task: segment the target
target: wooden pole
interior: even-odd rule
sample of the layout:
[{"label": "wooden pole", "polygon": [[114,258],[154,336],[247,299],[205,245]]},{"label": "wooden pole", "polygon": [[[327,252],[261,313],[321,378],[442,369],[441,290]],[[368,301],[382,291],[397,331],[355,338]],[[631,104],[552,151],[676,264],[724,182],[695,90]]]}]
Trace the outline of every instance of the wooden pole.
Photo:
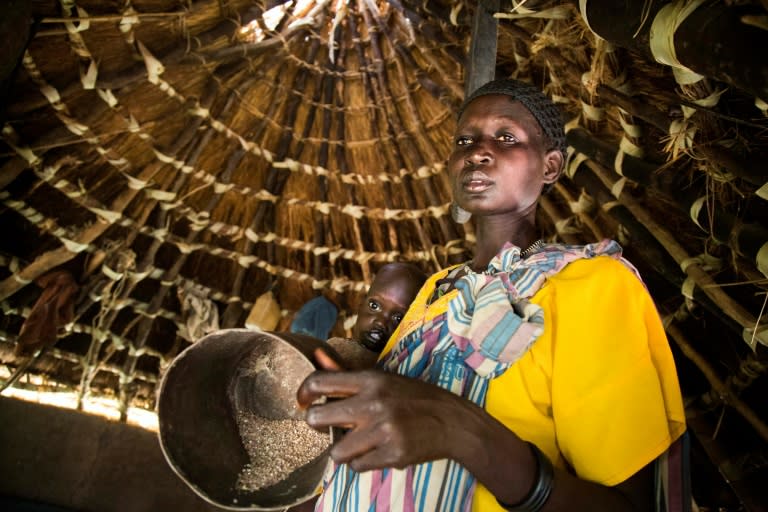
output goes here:
[{"label": "wooden pole", "polygon": [[[425,161],[419,149],[413,142],[410,137],[400,137],[399,134],[407,133],[403,119],[394,101],[386,76],[383,71],[385,61],[379,41],[380,34],[385,29],[383,25],[375,24],[371,18],[376,14],[362,8],[362,15],[367,25],[370,36],[370,49],[373,55],[373,70],[371,84],[376,104],[383,105],[388,129],[397,150],[393,158],[398,163],[393,168],[398,169],[407,166],[406,160],[412,165],[423,166]],[[416,201],[409,179],[404,179],[402,184],[403,198],[408,209],[416,209]],[[413,219],[412,223],[424,250],[431,250],[433,243],[426,234],[419,219]],[[398,237],[394,231],[394,227],[390,222],[388,226],[393,247],[397,247]],[[389,200],[392,192],[388,190],[384,197],[387,207],[391,207]],[[443,233],[447,233],[447,226],[443,224]],[[385,189],[389,189],[390,185],[385,182]]]},{"label": "wooden pole", "polygon": [[8,93],[15,71],[28,44],[33,30],[32,3],[25,0],[8,0],[0,4],[0,46],[3,50],[0,54],[0,101],[0,127],[5,123],[5,106],[9,99]]},{"label": "wooden pole", "polygon": [[[671,204],[676,205],[680,211],[689,215],[691,219],[704,229],[709,231],[717,239],[727,244],[751,260],[756,266],[757,257],[762,246],[768,238],[768,228],[757,222],[745,223],[733,215],[721,209],[717,210],[710,218],[707,208],[700,208],[696,214],[691,213],[692,207],[707,192],[703,191],[698,193],[687,188],[681,176],[670,173],[662,173],[652,164],[627,154],[623,161],[622,171],[624,176],[648,188],[659,192],[667,197]],[[617,151],[616,147],[598,139],[582,128],[574,128],[567,133],[567,142],[579,152],[584,154],[607,169],[611,167]],[[611,178],[614,183],[618,178],[615,173],[610,173],[617,179]]]},{"label": "wooden pole", "polygon": [[[681,65],[699,74],[725,82],[764,100],[768,97],[768,62],[759,48],[768,48],[768,31],[743,23],[741,17],[750,12],[750,6],[729,5],[725,2],[705,2],[685,17],[678,13],[682,20],[672,34],[658,34],[658,40],[673,39],[675,57]],[[663,8],[663,14],[669,13],[672,2],[648,2],[648,12],[643,12],[646,6],[643,2],[616,2],[612,0],[588,0],[582,14],[592,31],[614,44],[639,52],[654,58],[651,48],[651,26]],[[656,25],[654,30],[660,30],[660,25]]]},{"label": "wooden pole", "polygon": [[[181,40],[166,52],[159,52],[155,55],[167,69],[180,64],[203,64],[207,61],[196,53],[197,48],[202,48],[224,38],[228,39],[232,37],[237,27],[231,20],[225,20],[207,31],[196,35],[192,40],[197,46],[190,50],[189,41],[185,39]],[[141,61],[117,71],[100,73],[95,84],[96,88],[116,90],[135,85],[147,76],[146,65]],[[48,105],[48,100],[41,94],[15,102],[9,106],[9,114],[19,117],[28,112]],[[63,101],[83,91],[80,79],[76,79],[58,91]]]},{"label": "wooden pole", "polygon": [[[594,174],[593,170],[594,166],[587,165],[588,160],[580,165],[573,176],[572,181],[589,192],[607,213],[611,217],[629,231],[635,244],[643,248],[641,255],[647,264],[665,280],[673,286],[679,288],[683,285],[684,278],[679,265],[666,248],[645,225],[638,220],[633,213],[621,202],[617,201],[604,181]],[[696,286],[693,291],[693,299],[702,306],[736,334],[742,336],[744,329],[744,325],[725,313],[722,307],[707,294],[703,292],[700,286]],[[689,270],[695,266],[690,264]]]},{"label": "wooden pole", "polygon": [[498,22],[494,15],[499,9],[499,0],[478,0],[477,7],[473,18],[469,52],[467,58],[465,81],[465,98],[483,84],[494,79],[496,66]]},{"label": "wooden pole", "polygon": [[[629,194],[621,193],[618,197],[619,202],[627,208],[637,220],[647,228],[677,263],[684,266],[686,274],[693,279],[698,287],[731,318],[748,331],[754,329],[757,319],[737,302],[730,297],[698,263],[689,263],[691,258],[687,251],[677,240],[674,234],[662,226],[633,198]],[[612,188],[617,180],[612,179],[612,174],[593,161],[587,160],[584,164],[600,179],[607,188]]]},{"label": "wooden pole", "polygon": [[[760,186],[768,180],[768,172],[762,162],[754,161],[747,161],[735,154],[733,150],[728,149],[716,143],[711,144],[697,144],[696,149],[702,153],[706,158],[728,170],[732,174],[747,181],[756,186]],[[604,84],[599,84],[596,89],[598,95],[652,125],[665,133],[669,132],[671,120],[668,115],[649,103],[631,97]]]},{"label": "wooden pole", "polygon": [[[442,6],[437,4],[430,5],[428,10],[429,16],[425,17],[420,13],[415,11],[404,5],[398,0],[388,0],[388,4],[401,12],[404,17],[409,21],[415,33],[421,34],[425,40],[436,42],[451,59],[460,64],[465,64],[465,56],[461,50],[462,46],[460,36],[450,31],[445,30],[444,26],[450,24],[450,12],[444,11]],[[462,26],[465,22],[463,14],[466,10],[462,9],[457,17],[457,23]]]},{"label": "wooden pole", "polygon": [[[296,74],[292,88],[287,89],[289,97],[285,101],[285,107],[282,118],[282,125],[290,128],[283,131],[275,152],[275,160],[280,161],[286,158],[290,150],[296,123],[297,114],[302,99],[301,95],[292,94],[291,90],[304,91],[308,72],[302,69]],[[278,169],[273,166],[269,170],[264,187],[277,197],[281,195],[291,171]],[[243,309],[242,302],[238,301],[228,303],[221,320],[223,328],[230,328],[240,325]],[[249,227],[254,232],[260,231],[264,223],[268,222],[270,212],[274,213],[274,205],[266,201],[261,201]],[[229,295],[236,297],[240,296],[247,270],[239,266]],[[313,62],[320,47],[319,39],[314,39],[307,51],[307,62]],[[251,254],[255,243],[246,237],[243,254]],[[268,253],[275,249],[271,245],[267,247]],[[273,257],[268,254],[268,260],[274,261]],[[301,153],[301,146],[295,153]],[[273,104],[279,103],[275,100]],[[272,220],[274,224],[274,214]]]},{"label": "wooden pole", "polygon": [[[412,144],[410,136],[402,141],[399,137],[395,139],[400,144],[408,144],[414,146],[411,152],[416,158],[415,164],[420,167],[426,164],[425,160],[429,162],[436,162],[441,160],[441,155],[438,155],[430,145],[420,145]],[[426,133],[427,129],[423,125],[412,100],[410,93],[406,92],[403,97],[412,126],[415,124],[417,133]],[[413,181],[410,175],[405,175],[402,185],[405,193],[408,209],[416,209],[416,202],[413,190]],[[398,61],[397,69],[403,83],[407,83],[408,78],[403,71],[404,67],[419,69],[412,60],[407,59],[409,53],[396,47],[397,55],[405,59],[405,67]],[[449,224],[444,217],[437,217],[436,221],[442,233],[443,239],[454,239],[457,235],[453,224]],[[421,184],[429,204],[439,204],[438,199],[435,195],[429,181],[424,180]],[[387,35],[387,24],[374,12],[363,11],[365,16],[370,16],[376,24],[381,34]],[[419,220],[414,220],[414,224],[420,235],[423,230]],[[371,40],[373,52],[380,52],[377,47],[376,41],[372,36]],[[416,77],[424,87],[425,78],[417,72]],[[384,75],[377,69],[377,74],[381,75],[383,81]],[[430,242],[423,247],[432,247]],[[393,109],[396,114],[399,109]],[[396,133],[402,133],[399,129]],[[429,237],[423,237],[428,241]]]},{"label": "wooden pole", "polygon": [[[335,81],[332,74],[323,74],[321,83],[317,90],[317,96],[322,96],[322,100],[325,107],[322,113],[322,140],[317,161],[318,166],[327,168],[330,152],[329,141],[332,125],[332,107],[334,103],[334,89]],[[324,215],[318,211],[314,211],[314,242],[318,248],[327,245],[325,229]],[[316,280],[322,280],[325,272],[329,272],[330,265],[326,265],[327,255],[315,254],[313,260],[313,273]],[[316,176],[318,188],[318,199],[323,202],[328,202],[328,179],[324,176]],[[336,71],[336,64],[332,62],[330,66],[331,71]],[[309,117],[314,119],[314,106]],[[307,130],[311,124],[308,118],[306,125]],[[337,27],[337,38],[340,33],[339,27]]]}]

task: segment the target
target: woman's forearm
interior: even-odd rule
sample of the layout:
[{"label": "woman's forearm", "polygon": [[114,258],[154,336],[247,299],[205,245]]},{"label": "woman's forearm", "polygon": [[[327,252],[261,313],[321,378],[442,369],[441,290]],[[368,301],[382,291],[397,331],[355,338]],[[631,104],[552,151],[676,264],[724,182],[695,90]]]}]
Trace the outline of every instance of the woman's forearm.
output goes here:
[{"label": "woman's forearm", "polygon": [[[460,424],[465,435],[463,440],[458,440],[453,444],[456,448],[453,457],[477,478],[499,502],[510,505],[519,504],[527,498],[540,477],[535,455],[528,444],[482,409],[471,404]],[[555,469],[551,491],[541,512],[572,511],[646,512],[652,503],[652,471],[648,467],[618,486],[608,487],[581,479],[564,470]]]}]

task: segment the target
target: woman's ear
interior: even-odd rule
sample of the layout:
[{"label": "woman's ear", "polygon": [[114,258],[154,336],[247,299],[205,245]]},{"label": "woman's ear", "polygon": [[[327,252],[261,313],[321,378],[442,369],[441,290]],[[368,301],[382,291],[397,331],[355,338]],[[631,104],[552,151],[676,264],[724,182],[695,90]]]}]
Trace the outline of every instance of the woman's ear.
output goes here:
[{"label": "woman's ear", "polygon": [[563,170],[564,162],[564,158],[563,153],[559,150],[555,149],[546,153],[544,160],[544,183],[548,184],[556,182],[559,178]]}]

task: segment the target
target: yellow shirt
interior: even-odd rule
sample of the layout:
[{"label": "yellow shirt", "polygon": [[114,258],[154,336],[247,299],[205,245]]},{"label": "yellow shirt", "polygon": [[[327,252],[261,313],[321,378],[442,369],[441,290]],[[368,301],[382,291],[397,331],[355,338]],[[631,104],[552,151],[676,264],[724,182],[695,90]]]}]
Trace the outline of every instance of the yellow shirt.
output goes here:
[{"label": "yellow shirt", "polygon": [[[545,311],[544,332],[528,352],[502,375],[490,382],[485,409],[523,439],[533,442],[560,468],[569,467],[581,478],[610,486],[621,483],[663,453],[685,430],[684,411],[673,358],[655,306],[643,285],[623,264],[609,256],[574,261],[548,280],[531,300]],[[487,490],[479,484],[474,496],[473,511],[503,511]],[[431,293],[431,285],[441,273],[428,281],[421,293]],[[457,292],[453,290],[439,300],[448,300]],[[396,332],[389,341],[391,345],[398,337]]]}]

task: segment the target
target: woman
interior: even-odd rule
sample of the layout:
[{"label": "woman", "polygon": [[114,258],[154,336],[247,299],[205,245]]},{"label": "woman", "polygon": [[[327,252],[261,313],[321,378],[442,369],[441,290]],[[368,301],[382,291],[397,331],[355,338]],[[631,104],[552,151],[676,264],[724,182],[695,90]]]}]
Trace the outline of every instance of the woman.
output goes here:
[{"label": "woman", "polygon": [[[544,244],[537,239],[536,210],[539,196],[558,179],[563,169],[565,143],[562,120],[556,107],[535,88],[509,79],[487,83],[467,99],[459,114],[454,148],[447,164],[457,209],[475,217],[477,242],[471,262],[438,273],[428,280],[384,350],[376,369],[360,372],[314,372],[297,393],[300,404],[308,407],[307,422],[318,429],[336,425],[349,430],[331,449],[336,466],[317,504],[318,510],[397,510],[644,511],[653,509],[653,463],[685,430],[683,408],[672,357],[652,300],[631,266],[620,257],[619,245],[609,241],[582,247]],[[338,398],[321,405],[309,405],[322,396]],[[334,364],[319,356],[326,369],[334,369]]]}]

